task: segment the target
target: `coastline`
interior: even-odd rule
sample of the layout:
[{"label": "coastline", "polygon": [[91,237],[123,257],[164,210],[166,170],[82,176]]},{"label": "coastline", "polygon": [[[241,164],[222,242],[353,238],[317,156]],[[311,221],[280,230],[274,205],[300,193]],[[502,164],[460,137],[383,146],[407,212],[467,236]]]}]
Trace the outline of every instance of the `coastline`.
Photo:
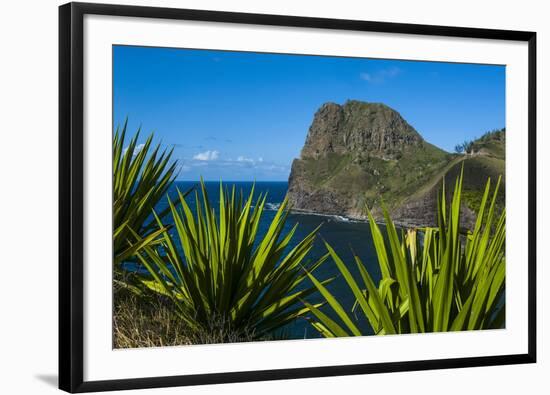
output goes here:
[{"label": "coastline", "polygon": [[[363,217],[353,216],[349,216],[336,214],[332,214],[320,213],[312,211],[300,209],[291,209],[291,214],[302,215],[306,215],[319,216],[331,218],[335,219],[339,222],[360,223],[369,223],[369,219],[365,216]],[[428,225],[416,223],[409,221],[395,220],[397,221],[393,221],[396,226],[400,228],[411,229],[428,227]],[[385,226],[386,222],[382,220],[375,220],[377,224]]]}]

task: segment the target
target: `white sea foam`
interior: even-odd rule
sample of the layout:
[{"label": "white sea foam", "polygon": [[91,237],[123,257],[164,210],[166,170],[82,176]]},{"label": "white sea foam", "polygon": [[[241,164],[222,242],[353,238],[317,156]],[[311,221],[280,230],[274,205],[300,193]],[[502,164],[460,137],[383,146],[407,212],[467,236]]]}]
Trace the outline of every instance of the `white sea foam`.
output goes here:
[{"label": "white sea foam", "polygon": [[276,211],[280,208],[281,204],[282,203],[276,203],[266,202],[265,205],[266,210]]},{"label": "white sea foam", "polygon": [[346,217],[341,215],[328,214],[312,212],[304,210],[292,210],[292,214],[297,215],[316,216],[327,217],[329,221],[341,222],[356,223],[364,223],[369,221],[366,219],[362,219]]}]

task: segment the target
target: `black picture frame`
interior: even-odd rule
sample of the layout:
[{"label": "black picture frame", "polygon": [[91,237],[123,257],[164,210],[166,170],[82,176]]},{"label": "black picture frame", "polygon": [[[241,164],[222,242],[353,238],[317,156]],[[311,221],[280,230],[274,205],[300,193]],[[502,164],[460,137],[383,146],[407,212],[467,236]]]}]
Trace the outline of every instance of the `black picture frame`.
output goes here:
[{"label": "black picture frame", "polygon": [[[333,19],[165,8],[82,3],[69,3],[59,7],[59,388],[69,392],[84,392],[256,381],[406,371],[531,363],[536,361],[536,38],[536,32],[501,30]],[[528,219],[528,352],[524,354],[350,365],[342,366],[316,367],[159,377],[149,377],[101,381],[83,381],[83,291],[84,278],[83,267],[83,143],[83,19],[86,14],[234,23],[292,27],[297,27],[455,37],[483,39],[521,41],[528,43]]]}]

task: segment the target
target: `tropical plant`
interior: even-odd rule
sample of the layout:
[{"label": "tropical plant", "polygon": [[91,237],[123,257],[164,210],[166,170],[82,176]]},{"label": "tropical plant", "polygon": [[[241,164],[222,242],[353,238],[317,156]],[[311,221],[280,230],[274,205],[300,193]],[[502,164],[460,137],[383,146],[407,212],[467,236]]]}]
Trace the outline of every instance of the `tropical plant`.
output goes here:
[{"label": "tropical plant", "polygon": [[[315,261],[307,260],[307,256],[313,246],[317,230],[313,231],[291,249],[290,244],[298,225],[294,225],[287,233],[283,235],[288,213],[288,198],[283,201],[262,238],[259,234],[260,220],[264,211],[266,195],[260,193],[254,203],[254,186],[245,201],[242,192],[237,194],[234,185],[231,191],[220,184],[218,214],[210,202],[204,182],[201,179],[201,195],[195,190],[195,214],[180,192],[178,199],[181,209],[170,198],[168,202],[174,225],[174,236],[168,231],[163,232],[159,246],[145,246],[137,255],[139,260],[148,271],[152,279],[145,277],[141,280],[152,290],[171,299],[175,307],[174,311],[185,323],[191,331],[200,332],[221,328],[211,328],[213,322],[224,324],[223,330],[238,336],[242,333],[249,337],[262,338],[309,311],[298,300],[316,292],[316,287],[306,283],[307,277],[303,267],[312,272],[327,259],[326,255]],[[156,216],[158,227],[166,228],[160,218]]]},{"label": "tropical plant", "polygon": [[465,140],[463,143],[455,145],[454,149],[456,153],[463,153],[467,154],[472,153],[475,143],[475,139],[473,140]]},{"label": "tropical plant", "polygon": [[[127,128],[127,119],[122,128],[117,127],[113,140],[113,236],[114,263],[115,273],[121,273],[121,264],[125,261],[132,258],[139,249],[146,245],[155,241],[165,229],[157,228],[157,224],[152,215],[153,208],[166,193],[175,178],[177,161],[170,162],[173,149],[160,152],[160,144],[150,151],[153,138],[151,133],[143,144],[138,145],[140,130],[132,137],[127,147],[125,147],[125,139]],[[167,214],[168,210],[158,214],[161,218]]]},{"label": "tropical plant", "polygon": [[[445,185],[438,197],[438,227],[432,228],[402,230],[400,235],[386,209],[383,210],[386,224],[386,240],[370,212],[368,212],[370,227],[381,273],[381,278],[377,285],[359,257],[355,258],[362,282],[358,283],[343,262],[328,243],[326,247],[356,299],[353,310],[360,308],[376,335],[390,334],[469,330],[503,327],[505,317],[504,297],[505,287],[505,212],[496,215],[495,204],[500,183],[499,179],[489,202],[491,183],[488,179],[473,231],[461,234],[460,225],[462,174],[457,178],[450,207],[446,205]],[[335,314],[333,319],[316,307],[304,302],[313,314],[312,325],[325,337],[363,335],[356,324],[336,299],[313,275],[308,275]]]}]

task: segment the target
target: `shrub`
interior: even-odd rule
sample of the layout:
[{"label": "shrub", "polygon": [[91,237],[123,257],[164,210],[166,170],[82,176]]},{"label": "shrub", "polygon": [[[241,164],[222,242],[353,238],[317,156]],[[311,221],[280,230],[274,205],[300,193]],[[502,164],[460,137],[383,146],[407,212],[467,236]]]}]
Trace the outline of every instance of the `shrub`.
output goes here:
[{"label": "shrub", "polygon": [[[497,216],[495,212],[495,204],[500,183],[500,177],[489,202],[491,183],[487,182],[473,231],[463,235],[459,229],[462,181],[462,173],[456,182],[450,208],[446,204],[444,184],[438,200],[438,227],[433,228],[401,230],[401,237],[385,208],[386,241],[369,211],[370,226],[382,277],[377,286],[360,258],[356,256],[355,261],[361,275],[361,284],[354,279],[344,263],[327,242],[328,251],[356,299],[355,309],[360,308],[376,334],[418,333],[427,332],[471,330],[503,327],[505,318],[504,294],[505,290],[505,209]],[[350,316],[322,284],[310,273],[310,277],[338,319],[332,319],[317,307],[304,302],[313,314],[312,325],[325,337],[363,335]]]},{"label": "shrub", "polygon": [[[287,234],[283,233],[288,214],[288,199],[284,200],[263,237],[259,237],[258,230],[266,199],[266,194],[260,194],[253,206],[254,187],[245,202],[241,191],[238,197],[234,185],[231,192],[220,185],[220,198],[218,215],[214,210],[207,193],[205,185],[201,180],[201,198],[195,190],[196,204],[194,214],[181,193],[177,199],[182,210],[176,208],[176,203],[169,199],[169,206],[174,224],[175,236],[164,230],[159,246],[146,246],[138,254],[139,261],[146,267],[152,278],[141,279],[151,290],[167,297],[173,302],[174,312],[193,332],[213,331],[212,322],[222,323],[226,330],[239,336],[248,331],[247,337],[262,338],[309,311],[298,301],[316,291],[316,287],[304,283],[307,278],[304,268],[311,272],[326,260],[326,255],[313,263],[305,260],[313,245],[317,228],[290,250],[289,244],[297,228],[297,223]],[[166,228],[158,215],[156,219],[160,228]]]},{"label": "shrub", "polygon": [[[175,173],[177,161],[170,161],[173,150],[160,152],[160,144],[151,150],[153,134],[149,135],[144,144],[137,146],[140,130],[131,138],[128,147],[124,147],[127,128],[127,120],[121,129],[117,127],[113,140],[113,259],[116,278],[120,280],[122,272],[121,264],[125,261],[133,258],[139,249],[152,242],[161,235],[164,229],[159,229],[151,214],[154,207],[165,194],[175,178]],[[162,218],[168,211],[158,214]]]}]

